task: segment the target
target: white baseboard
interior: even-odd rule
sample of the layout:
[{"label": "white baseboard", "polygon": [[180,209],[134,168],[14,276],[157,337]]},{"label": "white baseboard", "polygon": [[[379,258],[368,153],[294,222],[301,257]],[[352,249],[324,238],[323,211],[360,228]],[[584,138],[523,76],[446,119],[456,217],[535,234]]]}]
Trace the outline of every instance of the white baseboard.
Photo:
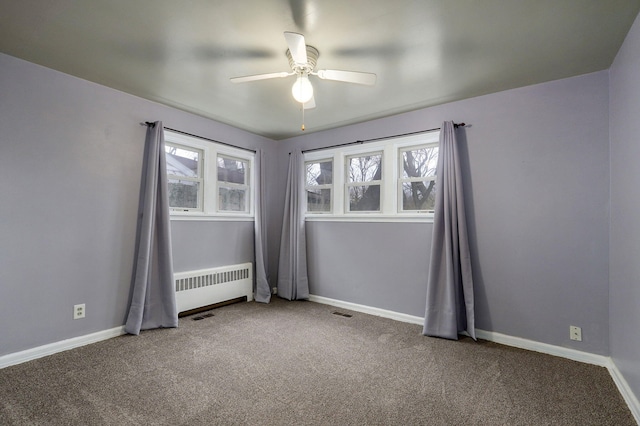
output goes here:
[{"label": "white baseboard", "polygon": [[124,326],[114,328],[93,333],[52,343],[18,352],[0,356],[0,369],[32,360],[64,351],[104,340],[125,334]]},{"label": "white baseboard", "polygon": [[[640,403],[614,362],[611,357],[571,349],[494,332],[476,329],[476,338],[523,349],[560,357],[584,363],[606,367],[638,424],[640,425]],[[424,318],[368,306],[333,299],[314,295],[309,295],[310,301],[392,319],[413,324],[423,325]]]},{"label": "white baseboard", "polygon": [[638,425],[640,425],[640,402],[635,395],[613,360],[614,359],[609,358],[610,361],[607,367],[611,376],[631,411]]},{"label": "white baseboard", "polygon": [[333,306],[382,317],[413,324],[423,325],[424,321],[424,318],[382,309],[338,300],[314,295],[309,295],[309,301]]},{"label": "white baseboard", "polygon": [[609,365],[610,359],[609,357],[544,343],[494,332],[476,329],[476,337],[485,340],[501,344],[564,358],[584,363],[605,367]]}]

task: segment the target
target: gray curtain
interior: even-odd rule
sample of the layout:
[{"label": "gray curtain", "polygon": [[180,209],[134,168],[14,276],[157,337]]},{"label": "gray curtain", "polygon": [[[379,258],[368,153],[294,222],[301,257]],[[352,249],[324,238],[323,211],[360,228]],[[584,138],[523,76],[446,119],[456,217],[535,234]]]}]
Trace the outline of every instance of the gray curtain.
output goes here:
[{"label": "gray curtain", "polygon": [[125,327],[127,333],[138,335],[141,330],[164,327],[177,327],[178,319],[173,278],[173,267],[171,247],[169,208],[163,124],[159,121],[148,125],[146,139],[139,212],[138,232],[136,244],[136,256],[134,260],[134,272],[132,298]]},{"label": "gray curtain", "polygon": [[278,296],[290,300],[308,299],[309,295],[307,270],[305,224],[303,207],[304,193],[304,169],[302,153],[298,150],[290,153],[288,177],[286,191],[281,240],[278,275]]},{"label": "gray curtain", "polygon": [[255,163],[256,171],[256,186],[255,227],[255,237],[254,241],[255,249],[255,257],[256,283],[255,298],[256,302],[269,303],[271,296],[271,291],[268,279],[267,266],[268,262],[266,257],[268,253],[266,247],[266,203],[265,184],[266,180],[264,154],[263,150],[257,150]]},{"label": "gray curtain", "polygon": [[427,289],[426,310],[423,334],[451,339],[458,339],[458,332],[465,331],[475,339],[473,283],[465,213],[462,183],[454,122],[444,122],[441,128],[437,169],[437,186],[433,232]]}]

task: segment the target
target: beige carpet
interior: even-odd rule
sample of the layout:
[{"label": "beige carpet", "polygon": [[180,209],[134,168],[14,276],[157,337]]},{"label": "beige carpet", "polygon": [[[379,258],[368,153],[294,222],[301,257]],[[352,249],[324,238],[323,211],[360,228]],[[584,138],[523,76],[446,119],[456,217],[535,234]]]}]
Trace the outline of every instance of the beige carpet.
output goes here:
[{"label": "beige carpet", "polygon": [[427,425],[636,425],[606,369],[558,358],[467,338],[457,342],[421,336],[421,327],[354,312],[350,318],[333,314],[334,308],[309,302],[288,302],[278,299],[270,304],[243,303],[212,310],[213,315],[194,322],[193,317],[181,318],[179,328],[143,332],[140,336],[124,336],[0,370],[0,425]]}]

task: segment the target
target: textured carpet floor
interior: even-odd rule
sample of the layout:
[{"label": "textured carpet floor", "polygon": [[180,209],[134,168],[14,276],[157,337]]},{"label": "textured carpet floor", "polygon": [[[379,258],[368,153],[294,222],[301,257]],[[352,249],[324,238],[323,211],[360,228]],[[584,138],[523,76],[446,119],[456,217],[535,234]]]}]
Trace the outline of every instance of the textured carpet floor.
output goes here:
[{"label": "textured carpet floor", "polygon": [[351,318],[335,315],[333,307],[307,302],[288,302],[277,299],[269,305],[245,302],[210,311],[215,315],[195,322],[192,317],[182,318],[179,328],[143,332],[140,336],[123,336],[0,370],[0,424],[5,425],[307,425],[632,425],[636,424],[606,369],[487,342],[466,339],[456,342],[421,336],[421,327],[354,312]]}]

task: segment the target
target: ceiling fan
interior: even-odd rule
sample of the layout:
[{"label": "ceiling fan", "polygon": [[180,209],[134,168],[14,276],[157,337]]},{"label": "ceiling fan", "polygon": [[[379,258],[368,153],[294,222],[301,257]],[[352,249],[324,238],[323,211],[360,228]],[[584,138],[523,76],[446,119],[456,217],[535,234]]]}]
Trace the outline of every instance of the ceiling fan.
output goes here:
[{"label": "ceiling fan", "polygon": [[376,81],[376,74],[365,72],[334,70],[315,70],[319,55],[319,51],[315,47],[306,45],[303,34],[291,32],[283,32],[288,48],[286,53],[292,72],[278,72],[230,78],[231,82],[240,83],[267,79],[280,78],[296,75],[297,79],[292,88],[292,94],[295,100],[301,103],[304,109],[315,108],[315,103],[312,86],[309,80],[309,75],[317,76],[321,79],[368,85],[374,85]]}]

